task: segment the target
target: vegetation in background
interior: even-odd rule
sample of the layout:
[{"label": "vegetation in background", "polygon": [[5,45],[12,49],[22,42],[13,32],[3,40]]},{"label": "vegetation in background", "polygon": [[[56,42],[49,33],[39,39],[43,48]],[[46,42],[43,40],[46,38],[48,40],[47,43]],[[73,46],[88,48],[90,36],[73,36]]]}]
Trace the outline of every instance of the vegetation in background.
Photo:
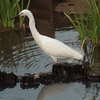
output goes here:
[{"label": "vegetation in background", "polygon": [[[0,27],[9,27],[14,28],[14,20],[8,21],[10,18],[14,16],[18,13],[23,9],[23,6],[24,0],[0,0]],[[23,18],[20,18],[20,26],[21,26],[24,19],[25,18],[21,19]],[[30,0],[28,0],[27,6],[26,9],[28,9],[30,2]],[[19,3],[20,1],[21,3],[22,4]]]},{"label": "vegetation in background", "polygon": [[86,0],[87,4],[88,3],[90,9],[91,10],[87,12],[84,14],[85,13],[76,14],[74,11],[75,20],[71,19],[71,17],[67,14],[64,12],[64,13],[68,18],[77,30],[79,32],[81,40],[83,41],[83,45],[84,44],[86,39],[88,38],[89,41],[90,39],[91,44],[95,47],[96,47],[100,46],[99,42],[100,44],[100,2],[96,2],[95,0]]},{"label": "vegetation in background", "polygon": [[[21,10],[26,9],[28,9],[30,4],[30,1],[32,0],[28,0],[26,7],[25,9],[24,6],[24,0],[21,0],[21,8],[19,5],[18,10],[18,14]],[[23,22],[25,18],[26,17],[20,17],[20,27],[21,27]]]}]

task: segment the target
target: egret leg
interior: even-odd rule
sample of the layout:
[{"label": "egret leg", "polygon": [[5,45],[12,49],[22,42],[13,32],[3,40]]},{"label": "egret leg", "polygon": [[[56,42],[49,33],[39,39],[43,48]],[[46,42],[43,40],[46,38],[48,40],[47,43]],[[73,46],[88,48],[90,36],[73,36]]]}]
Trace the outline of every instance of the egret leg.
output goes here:
[{"label": "egret leg", "polygon": [[58,62],[56,57],[50,55],[53,60],[57,63]]}]

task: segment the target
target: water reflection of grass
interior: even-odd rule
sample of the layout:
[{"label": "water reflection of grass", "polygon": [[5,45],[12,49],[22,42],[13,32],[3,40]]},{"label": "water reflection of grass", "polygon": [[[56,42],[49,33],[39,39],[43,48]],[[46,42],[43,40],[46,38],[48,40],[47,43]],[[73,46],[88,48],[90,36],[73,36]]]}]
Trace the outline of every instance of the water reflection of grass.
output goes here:
[{"label": "water reflection of grass", "polygon": [[[0,64],[3,69],[7,68],[6,67],[10,68],[15,67],[17,67],[21,60],[22,61],[27,61],[30,57],[31,56],[33,56],[33,49],[32,51],[31,47],[27,41],[26,43],[25,35],[21,32],[23,31],[17,31],[17,32],[13,30],[12,31],[4,32],[0,33]],[[21,34],[18,34],[19,33]],[[31,52],[31,55],[30,54]]]},{"label": "water reflection of grass", "polygon": [[87,61],[91,64],[90,65],[94,66],[94,64],[96,68],[96,66],[99,67],[100,67],[100,48],[94,48],[94,52],[92,48],[94,47],[90,46],[87,46],[84,48],[85,54],[85,61]]}]

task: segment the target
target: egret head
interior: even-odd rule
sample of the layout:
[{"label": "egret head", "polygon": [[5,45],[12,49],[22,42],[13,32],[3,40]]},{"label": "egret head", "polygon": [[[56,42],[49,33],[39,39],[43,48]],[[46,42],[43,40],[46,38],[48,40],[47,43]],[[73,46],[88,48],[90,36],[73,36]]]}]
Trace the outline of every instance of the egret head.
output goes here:
[{"label": "egret head", "polygon": [[25,9],[23,10],[17,15],[10,19],[11,20],[17,17],[22,16],[27,16],[28,17],[29,16],[31,12],[29,10]]},{"label": "egret head", "polygon": [[26,9],[23,10],[17,15],[22,16],[28,16],[30,14],[28,13],[32,13],[28,10]]}]

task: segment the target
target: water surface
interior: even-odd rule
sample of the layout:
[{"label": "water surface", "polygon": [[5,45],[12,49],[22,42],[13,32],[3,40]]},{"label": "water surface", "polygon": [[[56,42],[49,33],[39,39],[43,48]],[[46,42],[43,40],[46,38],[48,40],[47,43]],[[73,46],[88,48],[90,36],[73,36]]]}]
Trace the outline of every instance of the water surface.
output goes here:
[{"label": "water surface", "polygon": [[[40,49],[34,40],[30,33],[31,32],[27,30],[27,35],[24,34],[22,30],[18,30],[16,31],[12,30],[12,31],[5,32],[1,32],[0,35],[0,53],[1,51],[0,58],[0,70],[3,71],[8,72],[6,73],[12,72],[17,75],[20,75],[24,73],[36,73],[36,74],[40,72],[47,72],[51,71],[52,68],[52,64],[48,65],[50,63],[54,63],[54,61],[48,56],[40,50]],[[0,86],[0,99],[3,100],[28,100],[26,99],[33,100],[57,100],[55,99],[62,100],[99,100],[100,98],[100,92],[99,90],[100,84],[95,82],[96,83],[89,82],[91,83],[84,83],[81,81],[79,82],[63,83],[59,83],[51,85],[43,85],[41,84],[37,87],[27,87],[27,86],[23,88],[20,83],[18,83],[14,86],[12,86],[12,87],[8,85],[5,87],[4,86]],[[66,27],[72,30],[60,30],[56,29],[54,37],[57,39],[74,48],[78,47],[77,42],[76,44],[77,39],[76,38],[78,35],[77,31],[71,27]],[[75,61],[75,63],[79,63],[77,62]],[[72,43],[73,40],[73,45]]]},{"label": "water surface", "polygon": [[[0,70],[5,72],[8,73],[12,72],[16,75],[20,75],[24,73],[32,73],[32,74],[36,73],[37,74],[41,72],[48,72],[52,70],[52,65],[54,62],[49,56],[44,53],[43,53],[34,40],[28,28],[25,31],[21,30],[13,30],[4,32],[0,32]],[[26,86],[21,86],[23,85],[19,83],[13,84],[14,83],[4,84],[6,83],[2,84],[0,82],[0,100],[58,100],[100,100],[100,83],[98,82],[89,82],[86,80],[80,80],[82,81],[78,81],[74,82],[74,81],[67,83],[58,83],[50,85],[46,85],[40,84],[37,86],[30,87]],[[71,25],[69,25],[68,19],[64,18],[64,14],[63,17],[61,13],[59,13],[53,12],[53,6],[51,0],[47,0],[48,4],[37,0],[33,2],[35,3],[31,3],[30,8],[31,10],[34,14],[36,21],[36,26],[39,32],[44,35],[54,38],[55,38],[61,41],[67,45],[72,47],[75,48],[79,47],[81,43],[81,41],[77,38],[79,34],[78,33]],[[88,61],[92,63],[99,61],[97,57],[99,53],[95,52],[95,55],[91,55],[91,48],[88,48],[85,53],[86,54],[84,59],[82,62],[74,61],[74,63],[83,63],[86,61]],[[26,26],[28,25],[28,21],[26,17]],[[36,9],[33,10],[33,4]],[[86,52],[89,51],[89,53]]]}]

